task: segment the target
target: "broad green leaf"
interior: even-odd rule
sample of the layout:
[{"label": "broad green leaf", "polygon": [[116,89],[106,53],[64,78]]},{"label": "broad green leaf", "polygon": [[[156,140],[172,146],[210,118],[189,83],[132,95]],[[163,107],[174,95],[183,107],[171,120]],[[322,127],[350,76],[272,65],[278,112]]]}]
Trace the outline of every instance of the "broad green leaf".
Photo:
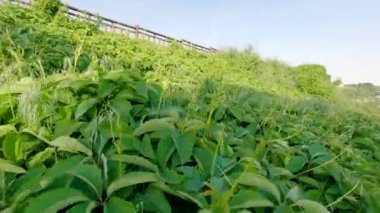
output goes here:
[{"label": "broad green leaf", "polygon": [[136,140],[133,141],[133,145],[135,149],[139,151],[142,155],[151,159],[155,159],[156,158],[154,150],[149,135],[144,135],[142,141]]},{"label": "broad green leaf", "polygon": [[297,206],[302,207],[304,211],[302,212],[311,213],[329,213],[329,211],[322,205],[314,201],[308,200],[299,200],[292,206]]},{"label": "broad green leaf", "polygon": [[174,151],[175,149],[175,145],[174,147],[172,139],[170,135],[166,135],[160,139],[158,143],[156,154],[157,159],[158,163],[161,168],[165,168],[167,162]]},{"label": "broad green leaf", "polygon": [[162,118],[158,119],[154,119],[147,121],[134,130],[133,135],[135,136],[139,136],[143,134],[155,131],[158,131],[166,129],[173,129],[174,127],[169,121],[172,119],[170,118]]},{"label": "broad green leaf", "polygon": [[294,176],[290,171],[284,168],[276,167],[274,167],[269,169],[273,175],[274,176],[278,177],[291,178]]},{"label": "broad green leaf", "polygon": [[5,158],[12,161],[16,161],[16,144],[19,139],[19,138],[18,134],[14,133],[9,133],[11,134],[7,134],[2,143],[2,151]]},{"label": "broad green leaf", "polygon": [[210,176],[214,172],[215,168],[215,167],[213,164],[214,155],[211,151],[198,148],[195,148],[194,151],[194,156],[201,170],[206,174]]},{"label": "broad green leaf", "polygon": [[80,103],[76,109],[75,114],[75,119],[77,120],[83,115],[96,104],[98,103],[98,99],[96,98],[92,98],[85,100]]},{"label": "broad green leaf", "polygon": [[155,182],[159,181],[159,179],[156,175],[156,174],[149,172],[130,172],[117,179],[110,184],[107,189],[107,195],[109,196],[114,192],[122,188],[148,182]]},{"label": "broad green leaf", "polygon": [[186,123],[184,128],[184,132],[196,132],[200,130],[205,128],[205,123],[203,121],[197,120],[191,120],[187,122]]},{"label": "broad green leaf", "polygon": [[262,176],[251,173],[244,173],[237,179],[238,183],[244,185],[253,186],[259,189],[267,192],[273,195],[279,203],[281,201],[281,197],[280,192],[275,184],[274,184],[266,178]]},{"label": "broad green leaf", "polygon": [[298,180],[311,186],[313,186],[318,189],[320,189],[322,185],[323,184],[314,179],[310,177],[306,176],[302,176],[298,178]]},{"label": "broad green leaf", "polygon": [[54,153],[54,149],[49,147],[44,150],[40,152],[33,156],[29,162],[28,161],[28,166],[30,167],[34,167],[42,164],[47,160],[52,157]]},{"label": "broad green leaf", "polygon": [[15,132],[17,131],[13,125],[8,124],[6,125],[0,125],[0,138],[6,135],[11,132]]},{"label": "broad green leaf", "polygon": [[201,190],[205,183],[204,179],[201,173],[196,169],[195,171],[185,177],[183,182],[182,185],[182,186],[185,191],[192,192],[198,192]]},{"label": "broad green leaf", "polygon": [[295,213],[295,212],[290,205],[281,205],[277,206],[274,210],[273,213]]},{"label": "broad green leaf", "polygon": [[237,194],[233,196],[229,202],[232,209],[250,208],[267,207],[272,207],[275,205],[270,201],[268,200],[258,192],[253,190],[240,190]]},{"label": "broad green leaf", "polygon": [[54,130],[54,138],[56,138],[60,136],[69,136],[74,132],[80,128],[80,127],[85,123],[72,120],[62,120],[58,122],[57,122],[55,127]]},{"label": "broad green leaf", "polygon": [[165,196],[163,192],[156,187],[151,186],[150,185],[146,191],[145,190],[144,197],[146,202],[149,202],[150,206],[151,206],[155,209],[151,209],[154,211],[160,213],[170,213],[171,211],[171,207]]},{"label": "broad green leaf", "polygon": [[96,202],[92,201],[88,201],[88,202],[81,203],[76,205],[68,210],[67,213],[91,213],[93,209],[97,206]]},{"label": "broad green leaf", "polygon": [[37,133],[27,128],[23,128],[25,129],[22,129],[20,133],[23,133],[28,134],[34,137],[39,140],[48,144],[49,144],[49,139],[48,141],[47,136],[49,136],[47,131],[43,132],[41,131]]},{"label": "broad green leaf", "polygon": [[21,135],[17,138],[19,139],[16,142],[16,147],[15,153],[16,159],[17,161],[26,160],[26,159],[29,154],[33,152],[43,143],[39,141],[34,139],[30,139],[30,136],[25,135]]},{"label": "broad green leaf", "polygon": [[103,98],[111,94],[118,86],[117,84],[109,80],[101,80],[99,83],[97,90],[98,96],[101,98]]},{"label": "broad green leaf", "polygon": [[95,165],[82,164],[68,171],[68,173],[80,179],[86,183],[92,188],[99,198],[101,198],[102,194],[103,186],[103,182],[102,177],[101,170]]},{"label": "broad green leaf", "polygon": [[288,163],[286,167],[290,172],[297,172],[301,170],[307,163],[308,162],[308,158],[305,156],[293,156]]},{"label": "broad green leaf", "polygon": [[177,133],[173,133],[172,135],[173,141],[178,153],[180,158],[181,164],[184,164],[189,161],[191,156],[193,152],[193,148],[195,143],[196,138],[195,135],[190,132],[182,134]]},{"label": "broad green leaf", "polygon": [[208,205],[206,198],[203,195],[199,193],[199,194],[188,193],[180,190],[174,189],[167,185],[162,182],[156,182],[152,184],[152,185],[167,193],[178,197],[183,199],[188,200],[196,204],[200,208],[206,208]]},{"label": "broad green leaf", "polygon": [[320,201],[323,196],[323,191],[317,189],[314,189],[306,191],[306,197],[308,200],[317,201],[317,202]]},{"label": "broad green leaf", "polygon": [[151,170],[153,171],[157,171],[158,169],[158,167],[145,158],[137,156],[138,155],[114,155],[110,157],[109,160],[117,161],[129,164],[137,165]]},{"label": "broad green leaf", "polygon": [[237,119],[240,121],[244,120],[243,119],[243,111],[242,113],[241,108],[235,107],[231,107],[228,109],[231,114]]},{"label": "broad green leaf", "polygon": [[132,106],[129,101],[120,98],[116,98],[112,100],[111,99],[110,104],[111,108],[116,111],[117,115],[121,118],[123,122],[129,122],[130,116],[130,112],[132,108]]},{"label": "broad green leaf", "polygon": [[219,192],[225,192],[229,190],[230,186],[230,184],[226,182],[226,178],[229,178],[227,177],[219,177],[219,178],[214,176],[214,177],[211,178],[209,182],[210,182],[210,185],[213,190]]},{"label": "broad green leaf", "polygon": [[179,184],[183,181],[184,177],[175,172],[174,170],[164,169],[164,171],[160,172],[159,173],[160,178],[167,183],[172,184]]},{"label": "broad green leaf", "polygon": [[302,198],[302,193],[299,187],[297,185],[293,187],[287,192],[286,197],[286,198],[291,200],[291,201],[295,202]]},{"label": "broad green leaf", "polygon": [[25,173],[26,171],[26,170],[20,167],[15,165],[11,162],[3,159],[0,159],[0,171],[2,171],[10,173],[14,173],[18,174],[21,173]]},{"label": "broad green leaf", "polygon": [[69,171],[78,166],[81,165],[84,159],[84,156],[80,155],[75,155],[77,156],[73,156],[66,159],[62,159],[58,161],[52,167],[47,170],[41,181],[40,181],[42,185],[48,185],[53,182],[56,178],[61,176],[65,174]]},{"label": "broad green leaf", "polygon": [[316,143],[309,146],[309,153],[312,159],[321,155],[325,155],[328,154],[326,148],[322,144]]},{"label": "broad green leaf", "polygon": [[108,201],[104,206],[104,213],[135,213],[136,211],[133,204],[130,202],[128,202],[117,197],[111,197]]},{"label": "broad green leaf", "polygon": [[92,151],[88,148],[86,147],[77,140],[73,138],[65,136],[62,136],[58,138],[49,143],[51,144],[49,145],[57,147],[61,150],[69,152],[76,153],[81,152],[86,154],[90,156],[92,155]]},{"label": "broad green leaf", "polygon": [[76,203],[88,201],[88,198],[84,196],[81,192],[71,188],[60,188],[56,189],[52,189],[41,194],[36,197],[29,200],[24,212],[26,213],[45,212],[57,212],[62,209],[66,207]]},{"label": "broad green leaf", "polygon": [[32,194],[39,191],[43,189],[46,185],[43,186],[40,182],[41,180],[41,176],[45,173],[45,169],[41,168],[32,169],[28,170],[28,172],[18,179],[18,183],[16,191],[13,194],[11,199],[14,204],[25,201],[26,198]]}]

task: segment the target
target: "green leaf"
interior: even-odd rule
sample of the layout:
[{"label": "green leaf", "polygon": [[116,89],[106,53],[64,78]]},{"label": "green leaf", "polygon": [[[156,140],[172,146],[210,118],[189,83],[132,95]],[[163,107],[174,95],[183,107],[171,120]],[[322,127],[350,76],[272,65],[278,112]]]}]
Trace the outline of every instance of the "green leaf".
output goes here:
[{"label": "green leaf", "polygon": [[306,191],[306,193],[305,194],[307,199],[309,200],[316,201],[320,201],[323,196],[323,191],[315,189],[310,190]]},{"label": "green leaf", "polygon": [[132,108],[132,106],[129,101],[120,98],[116,98],[110,101],[110,103],[111,108],[112,108],[122,120],[124,122],[129,122],[130,116],[130,112]]},{"label": "green leaf", "polygon": [[2,159],[0,159],[0,171],[4,171],[4,172],[20,174],[20,173],[24,173],[27,171],[22,168],[13,164],[12,162]]},{"label": "green leaf", "polygon": [[151,132],[167,129],[173,129],[174,127],[173,125],[168,122],[172,119],[170,118],[161,118],[159,119],[153,119],[148,121],[144,123],[134,130],[133,135],[135,136],[139,136],[146,133]]},{"label": "green leaf", "polygon": [[328,154],[326,148],[322,144],[316,143],[317,144],[312,144],[309,148],[309,153],[312,159],[321,155],[324,155]]},{"label": "green leaf", "polygon": [[6,135],[11,132],[15,132],[17,131],[13,125],[8,124],[6,125],[0,125],[0,138],[4,136],[5,135]]},{"label": "green leaf", "polygon": [[13,193],[13,195],[11,199],[14,204],[25,201],[25,199],[34,193],[39,191],[43,189],[46,185],[41,184],[41,177],[44,173],[45,171],[46,170],[40,167],[35,169],[28,170],[28,172],[22,176],[23,177],[18,180],[17,190]]},{"label": "green leaf", "polygon": [[81,192],[71,188],[59,188],[57,189],[53,189],[41,194],[36,197],[29,200],[26,208],[24,212],[26,213],[45,212],[56,212],[68,206],[76,203],[88,201],[88,198],[84,196]]},{"label": "green leaf", "polygon": [[215,168],[212,160],[214,157],[213,153],[211,151],[203,149],[197,148],[195,148],[194,151],[194,156],[200,168],[203,172],[209,176],[214,172]]},{"label": "green leaf", "polygon": [[16,161],[16,144],[18,140],[19,139],[18,134],[14,133],[9,133],[11,134],[7,134],[3,141],[2,146],[2,151],[5,158],[9,160]]},{"label": "green leaf", "polygon": [[52,146],[58,147],[61,150],[69,152],[76,153],[81,152],[86,154],[90,156],[92,155],[92,151],[86,147],[77,140],[73,138],[65,136],[62,136],[49,143]]},{"label": "green leaf", "polygon": [[173,195],[183,199],[188,200],[198,205],[199,208],[204,208],[208,206],[206,198],[201,194],[200,193],[198,194],[189,193],[179,190],[174,189],[167,185],[162,182],[156,182],[152,184],[155,188],[156,187],[165,192]]},{"label": "green leaf", "polygon": [[188,133],[180,134],[172,134],[173,141],[178,153],[180,158],[181,164],[184,164],[189,161],[191,156],[193,152],[193,148],[195,143],[196,138],[195,135],[190,132],[186,132]]},{"label": "green leaf", "polygon": [[92,201],[88,201],[88,202],[81,203],[76,205],[68,210],[66,213],[91,213],[93,209],[97,206],[96,202]]},{"label": "green leaf", "polygon": [[249,190],[240,190],[237,194],[233,196],[231,200],[229,202],[232,209],[250,208],[267,207],[273,207],[274,205],[272,202],[268,200],[259,193],[257,191]]},{"label": "green leaf", "polygon": [[66,159],[62,159],[56,162],[52,167],[47,170],[41,181],[40,181],[42,185],[48,185],[53,182],[56,178],[61,176],[66,173],[70,170],[82,164],[83,160],[84,160],[84,156],[80,155],[75,155],[77,156],[73,156]]},{"label": "green leaf", "polygon": [[310,186],[312,186],[318,189],[320,189],[322,187],[322,183],[321,183],[318,181],[314,179],[307,176],[302,176],[298,178],[298,180],[309,185]]},{"label": "green leaf", "polygon": [[57,122],[54,129],[54,138],[56,138],[60,136],[69,136],[74,132],[80,128],[80,127],[85,123],[72,120],[62,120],[58,122]]},{"label": "green leaf", "polygon": [[289,190],[286,196],[286,198],[291,200],[291,201],[295,202],[300,199],[302,198],[302,193],[299,187],[297,185],[295,186]]},{"label": "green leaf", "polygon": [[145,190],[144,197],[144,201],[148,203],[153,209],[151,210],[160,213],[170,213],[171,211],[171,207],[165,196],[163,192],[156,187],[151,186],[150,185],[146,191]]},{"label": "green leaf", "polygon": [[103,185],[103,183],[101,171],[96,165],[92,165],[82,164],[68,171],[68,173],[80,179],[86,183],[92,188],[99,198],[100,199],[102,195]]},{"label": "green leaf", "polygon": [[39,140],[44,142],[48,144],[49,144],[49,140],[45,137],[47,136],[46,133],[44,135],[43,132],[40,132],[36,133],[33,131],[27,128],[23,128],[25,129],[22,129],[20,133],[24,133],[32,136]]},{"label": "green leaf", "polygon": [[128,202],[117,197],[111,197],[108,202],[104,205],[104,213],[135,213],[136,211],[132,203],[130,202]]},{"label": "green leaf", "polygon": [[[204,179],[198,169],[194,168],[189,169],[192,170],[187,174],[185,173],[186,176],[182,184],[182,186],[185,191],[192,192],[199,192],[202,188],[204,185]],[[184,172],[183,169],[182,172]]]},{"label": "green leaf", "polygon": [[156,174],[149,172],[130,172],[117,179],[110,184],[107,189],[107,195],[109,196],[114,192],[122,188],[139,184],[149,182],[154,182],[159,181],[159,179],[156,175]]},{"label": "green leaf", "polygon": [[99,83],[97,91],[99,97],[102,98],[103,98],[111,94],[118,86],[117,84],[109,80],[101,80]]},{"label": "green leaf", "polygon": [[149,169],[153,171],[158,171],[158,167],[145,158],[134,155],[114,155],[110,157],[109,160],[117,161],[129,164],[137,165],[142,167],[145,168]]},{"label": "green leaf", "polygon": [[286,167],[290,172],[297,172],[301,170],[308,161],[308,158],[305,156],[293,156],[288,163]]},{"label": "green leaf", "polygon": [[156,154],[157,159],[158,163],[161,168],[165,168],[167,162],[174,151],[175,149],[175,145],[174,147],[172,139],[170,135],[166,135],[160,139],[158,143]]},{"label": "green leaf", "polygon": [[280,192],[277,187],[276,185],[271,182],[266,178],[262,176],[251,173],[244,173],[237,179],[238,183],[244,185],[253,186],[261,190],[268,192],[274,196],[277,200],[279,202],[281,201],[281,197]]},{"label": "green leaf", "polygon": [[162,178],[166,183],[173,184],[179,184],[183,181],[184,177],[181,175],[172,170],[167,169],[163,169],[165,170],[159,173],[161,179]]},{"label": "green leaf", "polygon": [[329,213],[329,211],[322,205],[314,201],[308,200],[300,200],[293,204],[293,206],[297,206],[302,207],[304,211],[302,212],[313,213]]},{"label": "green leaf", "polygon": [[54,149],[49,147],[47,148],[41,152],[40,152],[33,156],[29,162],[28,161],[28,166],[31,167],[31,168],[42,164],[47,160],[52,157],[54,153]]},{"label": "green leaf", "polygon": [[151,159],[155,159],[156,158],[154,150],[152,146],[151,141],[149,135],[144,135],[144,136],[142,141],[136,140],[133,141],[133,145],[135,149],[139,151],[142,155]]},{"label": "green leaf", "polygon": [[92,98],[85,100],[80,103],[77,108],[75,112],[75,119],[77,120],[83,115],[96,104],[98,103],[98,99],[96,98]]}]

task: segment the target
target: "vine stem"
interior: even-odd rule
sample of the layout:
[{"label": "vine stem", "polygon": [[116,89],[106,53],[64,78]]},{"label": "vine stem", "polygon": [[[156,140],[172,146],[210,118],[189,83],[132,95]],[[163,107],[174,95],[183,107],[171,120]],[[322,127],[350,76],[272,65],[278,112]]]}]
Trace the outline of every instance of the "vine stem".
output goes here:
[{"label": "vine stem", "polygon": [[346,149],[344,150],[338,155],[331,159],[332,160],[327,161],[324,163],[320,165],[304,171],[295,175],[295,176],[299,176],[303,174],[307,173],[313,170],[326,166],[328,164],[333,162],[334,161],[346,152]]},{"label": "vine stem", "polygon": [[346,197],[350,194],[359,186],[360,182],[359,180],[354,186],[353,188],[343,195],[337,199],[333,202],[327,205],[326,207],[328,208],[340,202]]}]

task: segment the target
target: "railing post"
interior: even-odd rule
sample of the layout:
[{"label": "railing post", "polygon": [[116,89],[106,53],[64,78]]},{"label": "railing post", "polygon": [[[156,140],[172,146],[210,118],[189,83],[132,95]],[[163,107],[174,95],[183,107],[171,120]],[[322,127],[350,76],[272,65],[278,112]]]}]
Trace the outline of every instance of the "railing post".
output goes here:
[{"label": "railing post", "polygon": [[139,25],[135,25],[135,39],[138,39],[139,37],[139,33],[140,29]]}]

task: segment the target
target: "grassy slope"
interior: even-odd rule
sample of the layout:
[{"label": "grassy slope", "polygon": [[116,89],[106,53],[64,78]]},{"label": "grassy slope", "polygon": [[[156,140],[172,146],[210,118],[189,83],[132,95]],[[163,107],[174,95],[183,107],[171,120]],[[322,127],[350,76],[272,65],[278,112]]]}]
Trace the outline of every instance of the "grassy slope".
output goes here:
[{"label": "grassy slope", "polygon": [[[162,47],[142,41],[129,40],[126,36],[100,32],[93,26],[76,22],[70,22],[59,16],[51,20],[38,13],[11,7],[0,7],[0,40],[1,44],[0,67],[0,81],[8,84],[8,90],[22,78],[32,75],[32,80],[21,80],[33,84],[41,94],[48,94],[50,84],[55,86],[54,76],[65,78],[69,82],[76,78],[96,82],[109,72],[122,71],[133,75],[135,79],[158,83],[163,88],[159,106],[152,104],[146,107],[145,115],[138,117],[142,123],[147,115],[163,108],[169,115],[174,113],[169,106],[182,107],[180,116],[185,125],[187,121],[196,120],[204,124],[197,126],[203,130],[197,133],[199,144],[194,145],[199,149],[210,150],[219,157],[240,162],[239,159],[253,159],[257,168],[241,163],[241,166],[266,177],[278,186],[282,195],[282,202],[292,204],[295,200],[285,202],[284,196],[296,185],[300,191],[299,196],[305,199],[315,200],[332,210],[337,209],[343,211],[362,210],[376,207],[376,202],[372,200],[371,194],[379,193],[376,189],[380,183],[378,174],[380,155],[380,128],[376,119],[370,118],[373,114],[368,115],[360,114],[348,107],[346,102],[336,98],[335,104],[306,93],[297,86],[297,80],[292,68],[278,61],[265,61],[252,52],[238,53],[232,51],[213,55],[206,55],[183,49],[178,46]],[[14,123],[19,128],[29,127],[36,131],[47,125],[40,119],[27,116],[42,99],[34,99],[31,91],[24,90],[16,102],[18,118],[8,119],[4,113],[0,120],[0,124]],[[223,193],[212,190],[213,199],[208,200],[211,209],[226,208]],[[203,180],[213,187],[229,187],[220,182],[220,177],[208,177],[207,171],[203,171],[207,178]],[[45,109],[37,113],[41,117],[49,116]],[[54,130],[47,127],[50,138],[54,139]],[[51,104],[52,96],[46,95],[46,102]],[[53,104],[52,109],[59,111],[60,107]],[[279,210],[281,206],[277,201],[273,201]],[[336,93],[332,86],[330,93]],[[175,203],[169,200],[174,209]],[[202,172],[202,164],[198,167]],[[229,175],[234,176],[233,170]]]}]

